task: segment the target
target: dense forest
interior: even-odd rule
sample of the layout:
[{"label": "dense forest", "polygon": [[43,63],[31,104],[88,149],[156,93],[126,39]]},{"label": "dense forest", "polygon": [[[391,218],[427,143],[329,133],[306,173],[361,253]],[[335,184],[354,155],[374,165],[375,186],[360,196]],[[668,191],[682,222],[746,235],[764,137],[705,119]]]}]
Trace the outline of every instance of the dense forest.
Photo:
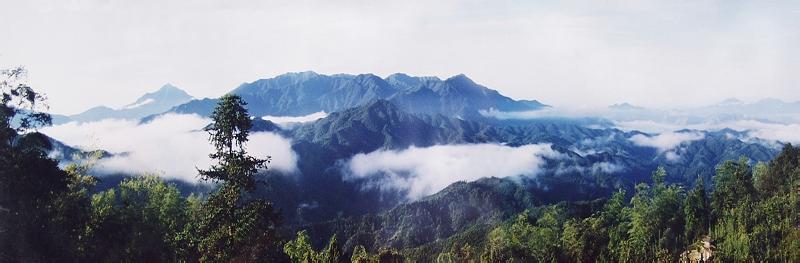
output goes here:
[{"label": "dense forest", "polygon": [[253,192],[266,185],[256,176],[270,161],[249,156],[245,147],[252,124],[243,99],[236,95],[226,95],[219,99],[211,117],[212,123],[204,128],[215,151],[209,155],[217,164],[198,171],[198,176],[215,184],[215,190],[205,194],[187,194],[153,174],[127,178],[111,189],[99,191],[93,188],[102,179],[91,176],[91,163],[71,164],[63,168],[45,153],[52,143],[35,129],[51,124],[51,118],[43,109],[43,96],[27,85],[14,81],[24,70],[14,69],[1,72],[6,80],[0,84],[3,97],[0,107],[0,262],[187,262],[405,262],[645,262],[706,261],[733,262],[748,261],[791,262],[800,261],[800,219],[797,212],[800,169],[800,149],[787,144],[777,157],[768,163],[751,163],[745,158],[720,163],[711,183],[698,178],[691,189],[666,182],[667,172],[661,168],[653,172],[651,180],[638,185],[631,191],[619,190],[608,198],[531,207],[511,220],[482,231],[464,231],[442,242],[415,248],[387,248],[368,249],[358,244],[346,250],[334,234],[324,247],[315,247],[309,234],[303,230],[288,236],[281,223],[281,216],[270,201],[254,197]]}]

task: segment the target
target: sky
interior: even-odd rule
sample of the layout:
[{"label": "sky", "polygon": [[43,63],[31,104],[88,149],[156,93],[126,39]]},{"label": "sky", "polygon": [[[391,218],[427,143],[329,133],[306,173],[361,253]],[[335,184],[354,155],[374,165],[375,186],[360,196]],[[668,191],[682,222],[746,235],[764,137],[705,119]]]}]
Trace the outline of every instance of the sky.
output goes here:
[{"label": "sky", "polygon": [[373,73],[383,77],[396,72],[445,78],[459,73],[515,99],[536,99],[551,105],[574,108],[603,106],[621,102],[663,108],[696,106],[715,103],[731,96],[751,101],[769,97],[800,101],[798,66],[800,59],[800,1],[462,1],[218,1],[32,0],[22,1],[0,0],[0,67],[23,66],[29,70],[28,83],[48,95],[52,113],[74,114],[96,105],[119,107],[169,82],[197,97],[217,97],[243,83],[291,72],[311,70],[321,73]]}]

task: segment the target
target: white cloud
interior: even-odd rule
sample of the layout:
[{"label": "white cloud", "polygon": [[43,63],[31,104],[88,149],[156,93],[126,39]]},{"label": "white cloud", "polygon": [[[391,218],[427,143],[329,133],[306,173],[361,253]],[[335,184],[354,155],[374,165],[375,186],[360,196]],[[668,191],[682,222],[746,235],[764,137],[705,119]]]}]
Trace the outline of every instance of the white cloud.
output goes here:
[{"label": "white cloud", "polygon": [[283,128],[287,128],[292,126],[298,124],[315,121],[319,119],[327,117],[327,113],[323,111],[318,112],[303,116],[263,116],[262,119],[271,121],[275,123]]},{"label": "white cloud", "polygon": [[562,108],[548,107],[542,109],[526,111],[501,111],[494,108],[490,108],[485,110],[479,110],[478,113],[485,117],[491,117],[502,120],[511,119],[517,119],[521,120],[545,118],[578,118],[597,117],[601,117],[605,115],[606,110],[602,109],[588,108]]},{"label": "white cloud", "polygon": [[622,130],[629,131],[637,131],[658,133],[675,131],[687,127],[670,123],[659,122],[651,120],[632,120],[630,121],[616,121],[615,124],[616,127]]},{"label": "white cloud", "polygon": [[597,162],[591,164],[591,166],[570,165],[564,166],[563,165],[556,168],[555,172],[559,175],[570,173],[587,173],[596,174],[600,173],[607,174],[611,174],[623,171],[626,169],[623,165],[610,162]]},{"label": "white cloud", "polygon": [[786,142],[796,144],[800,143],[800,124],[790,124],[768,123],[752,120],[744,120],[717,125],[717,126],[711,128],[718,128],[722,127],[742,131],[749,131],[748,135],[757,138],[768,140]]},{"label": "white cloud", "polygon": [[358,154],[351,158],[345,165],[345,172],[350,176],[357,178],[377,176],[382,176],[383,183],[388,187],[407,190],[409,199],[416,199],[439,191],[451,184],[458,181],[473,181],[481,178],[488,177],[533,176],[538,174],[545,163],[545,158],[561,158],[561,154],[553,150],[550,144],[527,145],[518,147],[511,147],[494,144],[472,144],[470,145],[444,145],[421,148],[412,147],[401,151],[388,151],[382,150],[365,154]]},{"label": "white cloud", "polygon": [[641,146],[656,148],[661,152],[668,152],[685,143],[703,139],[705,135],[698,132],[667,132],[652,136],[650,136],[639,134],[632,136],[629,140],[635,144]]},{"label": "white cloud", "polygon": [[600,162],[596,163],[593,163],[591,167],[591,168],[588,169],[595,173],[607,173],[609,174],[619,172],[625,170],[625,167],[621,165],[613,163],[607,162]]},{"label": "white cloud", "polygon": [[680,155],[675,151],[669,151],[665,153],[665,157],[667,161],[671,162],[675,162],[681,159]]},{"label": "white cloud", "polygon": [[656,148],[659,154],[663,154],[668,161],[674,162],[680,159],[680,155],[679,153],[681,150],[680,146],[693,141],[700,140],[706,137],[703,133],[695,132],[667,132],[652,136],[637,134],[628,139],[635,144],[640,146]]},{"label": "white cloud", "polygon": [[[134,121],[109,119],[96,122],[80,123],[72,122],[43,129],[43,132],[70,145],[78,146],[84,149],[103,149],[118,155],[97,162],[96,169],[103,172],[147,173],[157,173],[166,178],[180,179],[191,182],[198,180],[196,168],[206,169],[213,163],[207,155],[214,150],[208,141],[208,134],[200,129],[208,124],[211,120],[195,115],[168,114],[157,118],[148,123],[140,124]],[[287,172],[295,172],[297,156],[291,149],[291,141],[276,134],[267,132],[251,133],[250,140],[247,145],[249,153],[257,157],[272,156],[270,168]]]},{"label": "white cloud", "polygon": [[478,110],[479,114],[485,117],[491,117],[502,120],[511,119],[533,119],[546,117],[550,117],[559,115],[553,111],[555,110],[547,109],[528,111],[501,111],[494,108],[490,108],[487,110]]},{"label": "white cloud", "polygon": [[756,112],[746,114],[745,110],[736,114],[730,113],[727,108],[720,109],[712,107],[664,110],[642,109],[616,110],[608,108],[593,108],[573,109],[551,108],[533,111],[508,112],[491,109],[478,111],[484,116],[500,119],[572,118],[579,118],[596,117],[610,120],[616,128],[626,131],[639,131],[651,133],[661,133],[672,134],[676,131],[681,129],[716,131],[728,128],[739,131],[748,131],[749,138],[736,138],[747,141],[755,139],[761,139],[771,142],[776,141],[794,143],[800,143],[800,114],[793,108],[780,113],[778,109],[759,109],[751,104],[750,108],[757,108]]},{"label": "white cloud", "polygon": [[800,124],[796,123],[770,123],[757,120],[748,119],[740,120],[720,122],[711,122],[700,124],[685,125],[647,120],[619,122],[614,123],[616,126],[624,130],[636,130],[648,132],[657,132],[668,133],[672,131],[683,129],[717,131],[727,128],[739,131],[747,132],[748,137],[735,138],[747,141],[762,139],[771,142],[777,141],[796,144],[800,143]]},{"label": "white cloud", "polygon": [[148,98],[141,102],[128,105],[128,106],[123,107],[123,109],[131,109],[139,107],[155,102],[155,100],[151,98]]}]

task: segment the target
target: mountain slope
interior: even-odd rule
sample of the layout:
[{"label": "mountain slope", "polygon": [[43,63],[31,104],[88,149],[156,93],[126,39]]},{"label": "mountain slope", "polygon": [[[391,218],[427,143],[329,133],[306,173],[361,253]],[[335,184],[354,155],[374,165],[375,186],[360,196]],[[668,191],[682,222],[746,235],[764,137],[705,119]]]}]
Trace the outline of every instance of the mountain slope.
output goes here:
[{"label": "mountain slope", "polygon": [[321,111],[331,112],[360,105],[376,99],[384,98],[394,93],[395,89],[380,78],[372,74],[352,75],[339,74],[330,76],[310,72],[290,73],[267,79],[263,79],[250,83],[245,83],[229,93],[240,95],[248,103],[251,114],[258,116],[270,115],[279,116],[296,116],[305,115]]},{"label": "mountain slope", "polygon": [[[475,83],[464,75],[458,75],[443,81],[434,77],[414,77],[397,73],[383,79],[372,74],[350,75],[346,74],[324,75],[309,71],[297,73],[289,73],[268,79],[263,79],[241,85],[230,92],[241,96],[247,102],[250,113],[256,116],[297,116],[306,115],[322,111],[327,112],[335,112],[362,105],[381,98],[390,101],[405,111],[414,113],[441,114],[448,116],[459,116],[470,119],[482,118],[477,111],[492,108],[505,111],[523,111],[540,109],[547,106],[536,101],[517,101],[502,95],[498,92]],[[213,99],[191,101],[186,104],[175,107],[172,111],[180,113],[194,113],[206,116],[213,110]]]},{"label": "mountain slope", "polygon": [[440,116],[421,116],[405,112],[386,100],[377,100],[363,106],[333,113],[322,119],[294,130],[292,136],[296,141],[320,144],[329,152],[349,156],[356,153],[365,153],[380,149],[402,149],[412,146],[424,147],[439,144],[470,143],[488,142],[493,141],[494,134],[484,134],[490,131],[490,127],[465,121],[447,118]]},{"label": "mountain slope", "polygon": [[476,83],[462,74],[454,76],[443,81],[439,81],[428,79],[418,79],[408,76],[400,76],[396,74],[391,76],[395,82],[407,88],[388,99],[406,111],[433,114],[441,114],[470,119],[480,119],[479,110],[495,109],[502,111],[527,111],[540,109],[547,106],[536,101],[516,101],[501,94]]},{"label": "mountain slope", "polygon": [[334,233],[342,237],[345,250],[350,250],[357,245],[363,245],[370,249],[376,249],[382,247],[409,248],[418,246],[441,239],[444,239],[478,225],[495,225],[524,210],[537,204],[534,197],[522,186],[511,180],[496,178],[486,178],[473,182],[459,182],[450,186],[436,194],[414,202],[400,205],[380,214],[342,220],[335,220],[310,226],[312,236],[329,236]]},{"label": "mountain slope", "polygon": [[26,144],[34,146],[47,154],[49,157],[59,161],[59,166],[65,166],[74,163],[78,163],[88,161],[99,158],[104,158],[111,157],[112,154],[106,151],[102,150],[85,151],[81,149],[67,145],[64,143],[46,135],[38,132],[31,132],[18,137],[16,143]]},{"label": "mountain slope", "polygon": [[681,154],[681,159],[677,161],[666,157],[665,153],[651,147],[637,145],[631,138],[635,136],[653,136],[637,132],[626,132],[615,129],[593,129],[561,121],[535,121],[517,125],[497,126],[438,115],[407,113],[387,100],[376,100],[365,105],[330,114],[324,118],[280,132],[293,141],[292,149],[298,154],[299,175],[293,176],[294,181],[276,188],[279,193],[272,193],[272,197],[290,201],[280,204],[289,221],[316,222],[327,220],[340,214],[355,215],[377,212],[408,200],[402,192],[382,191],[369,185],[375,183],[374,178],[346,178],[341,165],[355,155],[380,150],[404,150],[411,146],[422,147],[450,144],[475,144],[482,143],[503,144],[514,147],[530,144],[548,143],[563,156],[547,162],[538,176],[520,181],[535,186],[528,190],[543,202],[570,200],[581,200],[601,197],[617,188],[631,188],[638,183],[649,180],[651,172],[658,166],[666,166],[670,181],[691,185],[697,176],[712,177],[717,162],[743,155],[758,161],[768,160],[776,152],[764,146],[726,137],[723,132],[710,132],[702,139],[681,144],[681,149],[691,149],[699,154]]},{"label": "mountain slope", "polygon": [[100,106],[92,108],[84,112],[78,114],[67,116],[69,120],[80,122],[89,122],[112,118],[117,119],[139,119],[151,115],[164,112],[171,109],[176,106],[189,102],[193,98],[188,93],[170,84],[166,84],[156,91],[144,94],[135,101],[119,109],[115,109],[104,106]]}]

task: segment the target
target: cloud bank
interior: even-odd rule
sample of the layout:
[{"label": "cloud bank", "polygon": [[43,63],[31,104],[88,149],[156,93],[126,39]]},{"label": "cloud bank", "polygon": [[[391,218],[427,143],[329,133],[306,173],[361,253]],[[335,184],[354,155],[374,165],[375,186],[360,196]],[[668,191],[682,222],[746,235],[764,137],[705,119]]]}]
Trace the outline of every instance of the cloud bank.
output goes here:
[{"label": "cloud bank", "polygon": [[681,146],[687,143],[698,140],[702,140],[706,136],[702,133],[696,132],[667,132],[652,136],[637,134],[628,139],[638,146],[651,147],[657,149],[660,154],[664,154],[665,158],[669,161],[676,161],[680,159]]},{"label": "cloud bank", "polygon": [[565,116],[553,109],[545,109],[526,111],[503,111],[493,108],[483,110],[478,110],[479,114],[485,117],[490,117],[495,118],[500,120],[517,119],[535,119],[539,118]]},{"label": "cloud bank", "polygon": [[639,134],[632,136],[629,140],[635,144],[641,146],[656,148],[661,152],[671,151],[682,144],[689,142],[703,139],[705,137],[702,133],[694,132],[669,132],[663,133],[654,136],[650,136]]},{"label": "cloud bank", "polygon": [[327,113],[323,111],[318,112],[303,116],[271,116],[269,115],[261,117],[262,119],[271,121],[284,128],[290,127],[294,125],[308,122],[312,122],[327,116]]},{"label": "cloud bank", "polygon": [[774,123],[757,120],[739,120],[713,123],[709,123],[689,125],[683,125],[644,120],[640,121],[616,122],[617,127],[626,130],[636,130],[650,132],[667,132],[680,129],[701,130],[716,131],[728,128],[734,130],[747,132],[748,137],[744,138],[736,138],[746,141],[756,141],[759,139],[797,144],[800,143],[800,124],[794,123]]},{"label": "cloud bank", "polygon": [[800,123],[794,122],[783,122],[782,120],[794,121],[800,118],[796,112],[773,112],[779,117],[771,118],[767,115],[763,114],[756,117],[744,114],[738,115],[726,114],[720,111],[707,112],[688,110],[677,110],[665,111],[636,108],[621,110],[602,108],[591,110],[574,110],[550,108],[541,110],[512,112],[502,111],[491,109],[479,111],[482,116],[504,120],[508,119],[527,120],[546,118],[602,118],[611,121],[607,127],[605,123],[597,127],[589,126],[589,128],[607,128],[614,127],[626,131],[637,131],[668,134],[651,140],[642,136],[637,136],[636,140],[644,146],[654,146],[654,148],[663,148],[656,144],[667,143],[671,140],[679,139],[690,135],[677,135],[674,131],[686,129],[691,130],[718,131],[725,129],[730,129],[747,132],[747,136],[738,139],[745,141],[767,143],[771,145],[779,145],[775,142],[800,144]]},{"label": "cloud bank", "polygon": [[[482,116],[504,120],[509,119],[516,119],[525,120],[547,118],[603,118],[611,121],[610,126],[603,126],[598,128],[615,127],[625,131],[639,131],[653,133],[671,133],[681,129],[716,131],[728,128],[739,131],[748,131],[749,138],[738,138],[747,141],[754,141],[761,139],[772,142],[780,142],[798,144],[800,140],[800,113],[793,108],[787,108],[783,113],[778,109],[769,108],[764,106],[755,107],[753,103],[744,105],[755,110],[747,115],[745,111],[734,114],[730,113],[731,109],[717,106],[680,110],[653,110],[631,106],[625,109],[604,108],[588,109],[561,109],[553,108],[531,111],[508,112],[491,109],[479,111]],[[771,105],[767,105],[773,107],[781,106]]]},{"label": "cloud bank", "polygon": [[351,178],[378,178],[384,186],[397,189],[407,190],[407,198],[414,200],[439,191],[451,184],[458,181],[472,181],[482,178],[491,177],[534,176],[540,173],[545,162],[545,158],[560,158],[561,154],[553,150],[550,144],[527,145],[518,147],[511,147],[494,144],[473,144],[469,145],[442,145],[423,148],[412,147],[401,151],[393,151],[381,150],[365,154],[357,154],[344,164],[345,174]]},{"label": "cloud bank", "polygon": [[[214,150],[208,141],[208,134],[200,129],[210,123],[209,119],[194,115],[167,114],[159,117],[148,123],[139,125],[136,121],[109,119],[96,122],[80,123],[72,122],[43,129],[44,133],[69,145],[77,146],[83,149],[102,149],[114,153],[114,157],[99,160],[95,168],[100,172],[118,172],[138,174],[145,173],[155,173],[167,178],[193,182],[198,179],[196,168],[207,169],[213,162],[207,155]],[[249,154],[257,157],[272,156],[271,169],[287,172],[292,172],[296,170],[297,155],[291,150],[291,141],[271,132],[259,132],[250,134],[250,140],[247,145]]]},{"label": "cloud bank", "polygon": [[573,165],[563,166],[559,165],[554,172],[558,175],[562,175],[570,173],[595,174],[611,174],[621,172],[626,170],[626,167],[624,165],[611,162],[597,162],[593,163],[589,166]]}]

